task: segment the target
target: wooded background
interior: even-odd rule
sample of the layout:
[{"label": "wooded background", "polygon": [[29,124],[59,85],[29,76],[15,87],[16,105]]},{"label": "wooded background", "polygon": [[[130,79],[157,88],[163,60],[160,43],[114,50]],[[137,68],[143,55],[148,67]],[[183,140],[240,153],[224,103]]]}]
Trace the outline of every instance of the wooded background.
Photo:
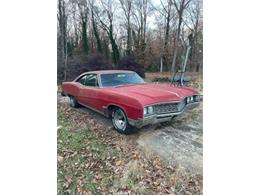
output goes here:
[{"label": "wooded background", "polygon": [[62,81],[72,79],[79,74],[85,71],[104,69],[129,69],[137,72],[144,78],[144,72],[175,71],[181,68],[186,51],[187,45],[190,44],[191,50],[189,56],[186,70],[192,72],[201,72],[203,67],[203,25],[202,4],[202,0],[58,0],[57,11],[57,49],[58,81]]}]

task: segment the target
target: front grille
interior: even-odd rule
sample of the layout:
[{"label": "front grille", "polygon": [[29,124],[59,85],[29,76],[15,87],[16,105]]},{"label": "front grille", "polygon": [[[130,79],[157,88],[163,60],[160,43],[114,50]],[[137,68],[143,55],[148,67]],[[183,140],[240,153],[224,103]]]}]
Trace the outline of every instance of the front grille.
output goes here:
[{"label": "front grille", "polygon": [[181,101],[183,102],[173,103],[167,103],[155,105],[154,108],[155,113],[158,114],[173,113],[182,111],[186,104],[185,101]]}]

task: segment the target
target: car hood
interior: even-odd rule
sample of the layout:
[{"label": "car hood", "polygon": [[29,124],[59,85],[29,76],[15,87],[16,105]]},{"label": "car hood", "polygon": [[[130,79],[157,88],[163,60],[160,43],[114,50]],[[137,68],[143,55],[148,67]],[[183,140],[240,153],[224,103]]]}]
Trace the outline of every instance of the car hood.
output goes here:
[{"label": "car hood", "polygon": [[177,87],[168,85],[154,84],[136,84],[138,85],[121,86],[107,89],[111,92],[115,94],[119,94],[124,96],[129,97],[136,99],[143,105],[147,105],[155,103],[173,101],[180,101],[187,96],[195,94],[198,94],[198,92],[192,89],[184,87]]}]

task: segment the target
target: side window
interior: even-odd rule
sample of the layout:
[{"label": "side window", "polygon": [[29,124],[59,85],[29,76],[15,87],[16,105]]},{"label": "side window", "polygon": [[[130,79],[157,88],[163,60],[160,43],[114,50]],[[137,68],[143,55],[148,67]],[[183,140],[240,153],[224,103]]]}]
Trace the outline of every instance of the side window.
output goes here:
[{"label": "side window", "polygon": [[85,83],[87,75],[86,75],[84,76],[83,76],[76,81],[80,83],[83,85],[85,85]]},{"label": "side window", "polygon": [[85,82],[85,85],[88,86],[97,87],[98,85],[97,75],[93,74],[89,74],[91,75],[87,75]]}]

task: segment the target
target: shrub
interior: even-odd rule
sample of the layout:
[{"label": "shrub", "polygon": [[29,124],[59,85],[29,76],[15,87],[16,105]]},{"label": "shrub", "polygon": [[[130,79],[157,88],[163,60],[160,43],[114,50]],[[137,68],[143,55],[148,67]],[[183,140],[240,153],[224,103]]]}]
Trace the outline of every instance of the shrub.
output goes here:
[{"label": "shrub", "polygon": [[[107,60],[100,54],[90,54],[92,55],[85,56],[81,56],[79,55],[74,57],[74,59],[72,59],[68,60],[67,73],[67,79],[65,80],[72,80],[82,73],[84,72],[98,70],[104,70],[113,69],[113,67],[111,63]],[[60,65],[59,67],[58,65],[58,83],[59,83],[64,80],[64,67]]]},{"label": "shrub", "polygon": [[118,69],[125,70],[130,70],[134,71],[139,74],[142,78],[146,78],[145,77],[144,67],[137,62],[134,56],[126,56],[122,58],[121,59],[119,62]]},{"label": "shrub", "polygon": [[113,67],[110,61],[106,60],[101,54],[93,54],[89,55],[86,62],[84,66],[88,68],[90,70],[108,70],[113,69]]}]

